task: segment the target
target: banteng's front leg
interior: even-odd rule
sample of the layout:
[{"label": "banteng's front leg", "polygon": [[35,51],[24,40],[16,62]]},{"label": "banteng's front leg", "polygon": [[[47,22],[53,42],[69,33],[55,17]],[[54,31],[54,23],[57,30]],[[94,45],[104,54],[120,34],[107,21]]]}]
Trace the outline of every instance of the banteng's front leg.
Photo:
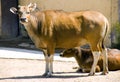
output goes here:
[{"label": "banteng's front leg", "polygon": [[52,75],[53,71],[53,56],[55,55],[49,55],[47,52],[47,50],[43,50],[45,58],[46,65],[45,68],[45,74],[44,72],[43,76],[50,77]]},{"label": "banteng's front leg", "polygon": [[47,50],[45,49],[44,48],[43,52],[45,59],[46,66],[45,67],[45,74],[44,72],[43,76],[46,76],[49,71],[48,66],[49,66],[48,63],[49,65],[48,60]]}]

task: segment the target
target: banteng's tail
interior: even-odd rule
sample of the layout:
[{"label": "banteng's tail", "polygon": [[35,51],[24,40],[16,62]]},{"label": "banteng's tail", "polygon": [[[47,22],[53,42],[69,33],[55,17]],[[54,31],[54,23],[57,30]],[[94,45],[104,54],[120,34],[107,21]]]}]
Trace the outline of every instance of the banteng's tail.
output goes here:
[{"label": "banteng's tail", "polygon": [[105,23],[106,21],[105,26],[106,30],[105,28],[105,34],[102,41],[102,48],[105,49],[105,44],[104,46],[105,40],[106,38],[109,33],[109,31],[110,29],[108,20],[106,19]]}]

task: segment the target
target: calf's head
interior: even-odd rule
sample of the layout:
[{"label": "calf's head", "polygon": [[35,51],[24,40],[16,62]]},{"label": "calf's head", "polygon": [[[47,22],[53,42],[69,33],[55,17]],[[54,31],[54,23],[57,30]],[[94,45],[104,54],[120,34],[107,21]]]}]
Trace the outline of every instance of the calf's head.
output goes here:
[{"label": "calf's head", "polygon": [[80,49],[78,48],[71,48],[66,50],[65,50],[61,53],[60,54],[61,57],[74,57],[78,54]]},{"label": "calf's head", "polygon": [[20,22],[23,23],[28,23],[29,21],[30,13],[34,11],[36,8],[36,4],[35,3],[33,4],[31,3],[27,6],[18,6],[18,8],[12,7],[11,6],[10,10],[12,13],[20,15],[19,16]]}]

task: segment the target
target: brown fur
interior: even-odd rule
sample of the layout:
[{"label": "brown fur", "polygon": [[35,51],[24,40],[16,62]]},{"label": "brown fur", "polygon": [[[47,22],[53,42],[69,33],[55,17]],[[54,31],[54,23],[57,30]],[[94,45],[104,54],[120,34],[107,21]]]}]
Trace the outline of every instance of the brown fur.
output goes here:
[{"label": "brown fur", "polygon": [[[47,67],[48,67],[45,71],[49,73],[47,75],[51,75],[51,71],[52,67],[51,65],[53,61],[52,59],[53,59],[52,55],[54,54],[55,48],[64,48],[66,49],[75,47],[83,45],[87,43],[89,43],[91,46],[92,51],[99,52],[99,51],[102,52],[105,48],[103,44],[104,40],[104,39],[109,28],[108,22],[105,16],[104,16],[100,13],[96,11],[88,11],[72,12],[68,12],[57,10],[50,10],[42,11],[36,10],[36,4],[31,4],[27,6],[20,6],[18,12],[20,20],[20,21],[25,27],[30,37],[33,41],[38,49],[43,49],[46,60],[46,62],[50,64],[50,68],[47,63]],[[15,13],[17,9],[13,8],[10,9],[10,11]],[[90,75],[93,75],[94,73],[94,65],[92,71]],[[107,69],[103,71],[106,73],[107,71]],[[105,62],[105,67],[107,68],[107,66]],[[49,72],[50,70],[50,74]],[[46,75],[46,73],[44,74]],[[48,56],[50,57],[47,57]]]},{"label": "brown fur", "polygon": [[[69,58],[70,57],[74,57],[76,60],[79,66],[83,73],[84,72],[90,72],[91,67],[93,62],[93,57],[92,53],[90,49],[83,49],[79,47],[75,48],[74,48],[63,51],[60,55],[61,57],[65,57]],[[116,49],[107,49],[108,55],[108,69],[112,71],[116,70],[120,70],[120,50]],[[96,67],[96,71],[99,72],[103,70],[103,60],[102,56],[101,56]]]},{"label": "brown fur", "polygon": [[[106,32],[105,32],[107,28],[103,28],[105,27],[103,26],[108,24],[105,18],[100,13],[93,11],[74,12],[69,12],[59,11],[50,10],[46,11],[42,11],[31,14],[29,20],[29,24],[23,23],[25,26],[28,32],[28,33],[38,48],[47,48],[47,46],[54,47],[51,49],[49,49],[52,54],[54,53],[52,52],[54,48],[70,48],[78,46],[83,45],[89,42],[93,45],[92,49],[93,51],[98,50],[100,50],[95,46],[100,42],[97,40],[102,39],[100,40],[104,39]],[[91,17],[87,15],[91,15],[93,17]],[[52,45],[47,45],[50,44],[51,44],[52,42]],[[103,35],[100,34],[104,33],[103,34]],[[93,38],[94,36],[94,40]],[[92,15],[93,14],[95,15]],[[99,18],[96,18],[97,17]],[[37,39],[39,40],[36,40]]]}]

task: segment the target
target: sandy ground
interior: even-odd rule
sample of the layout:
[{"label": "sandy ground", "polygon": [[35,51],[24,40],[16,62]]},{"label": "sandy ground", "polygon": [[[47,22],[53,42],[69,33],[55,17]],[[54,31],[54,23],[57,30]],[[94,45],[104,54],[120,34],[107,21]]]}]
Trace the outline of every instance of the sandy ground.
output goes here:
[{"label": "sandy ground", "polygon": [[72,61],[71,62],[69,61],[54,61],[54,73],[52,77],[48,78],[43,77],[42,74],[44,73],[45,67],[45,61],[43,60],[39,60],[35,59],[37,60],[21,59],[2,59],[1,57],[0,62],[0,82],[120,82],[120,70],[116,71],[110,71],[109,74],[105,75],[99,75],[102,73],[96,73],[96,75],[94,76],[88,76],[88,73],[75,73],[76,69],[73,69],[73,67],[77,66],[76,62]]}]

